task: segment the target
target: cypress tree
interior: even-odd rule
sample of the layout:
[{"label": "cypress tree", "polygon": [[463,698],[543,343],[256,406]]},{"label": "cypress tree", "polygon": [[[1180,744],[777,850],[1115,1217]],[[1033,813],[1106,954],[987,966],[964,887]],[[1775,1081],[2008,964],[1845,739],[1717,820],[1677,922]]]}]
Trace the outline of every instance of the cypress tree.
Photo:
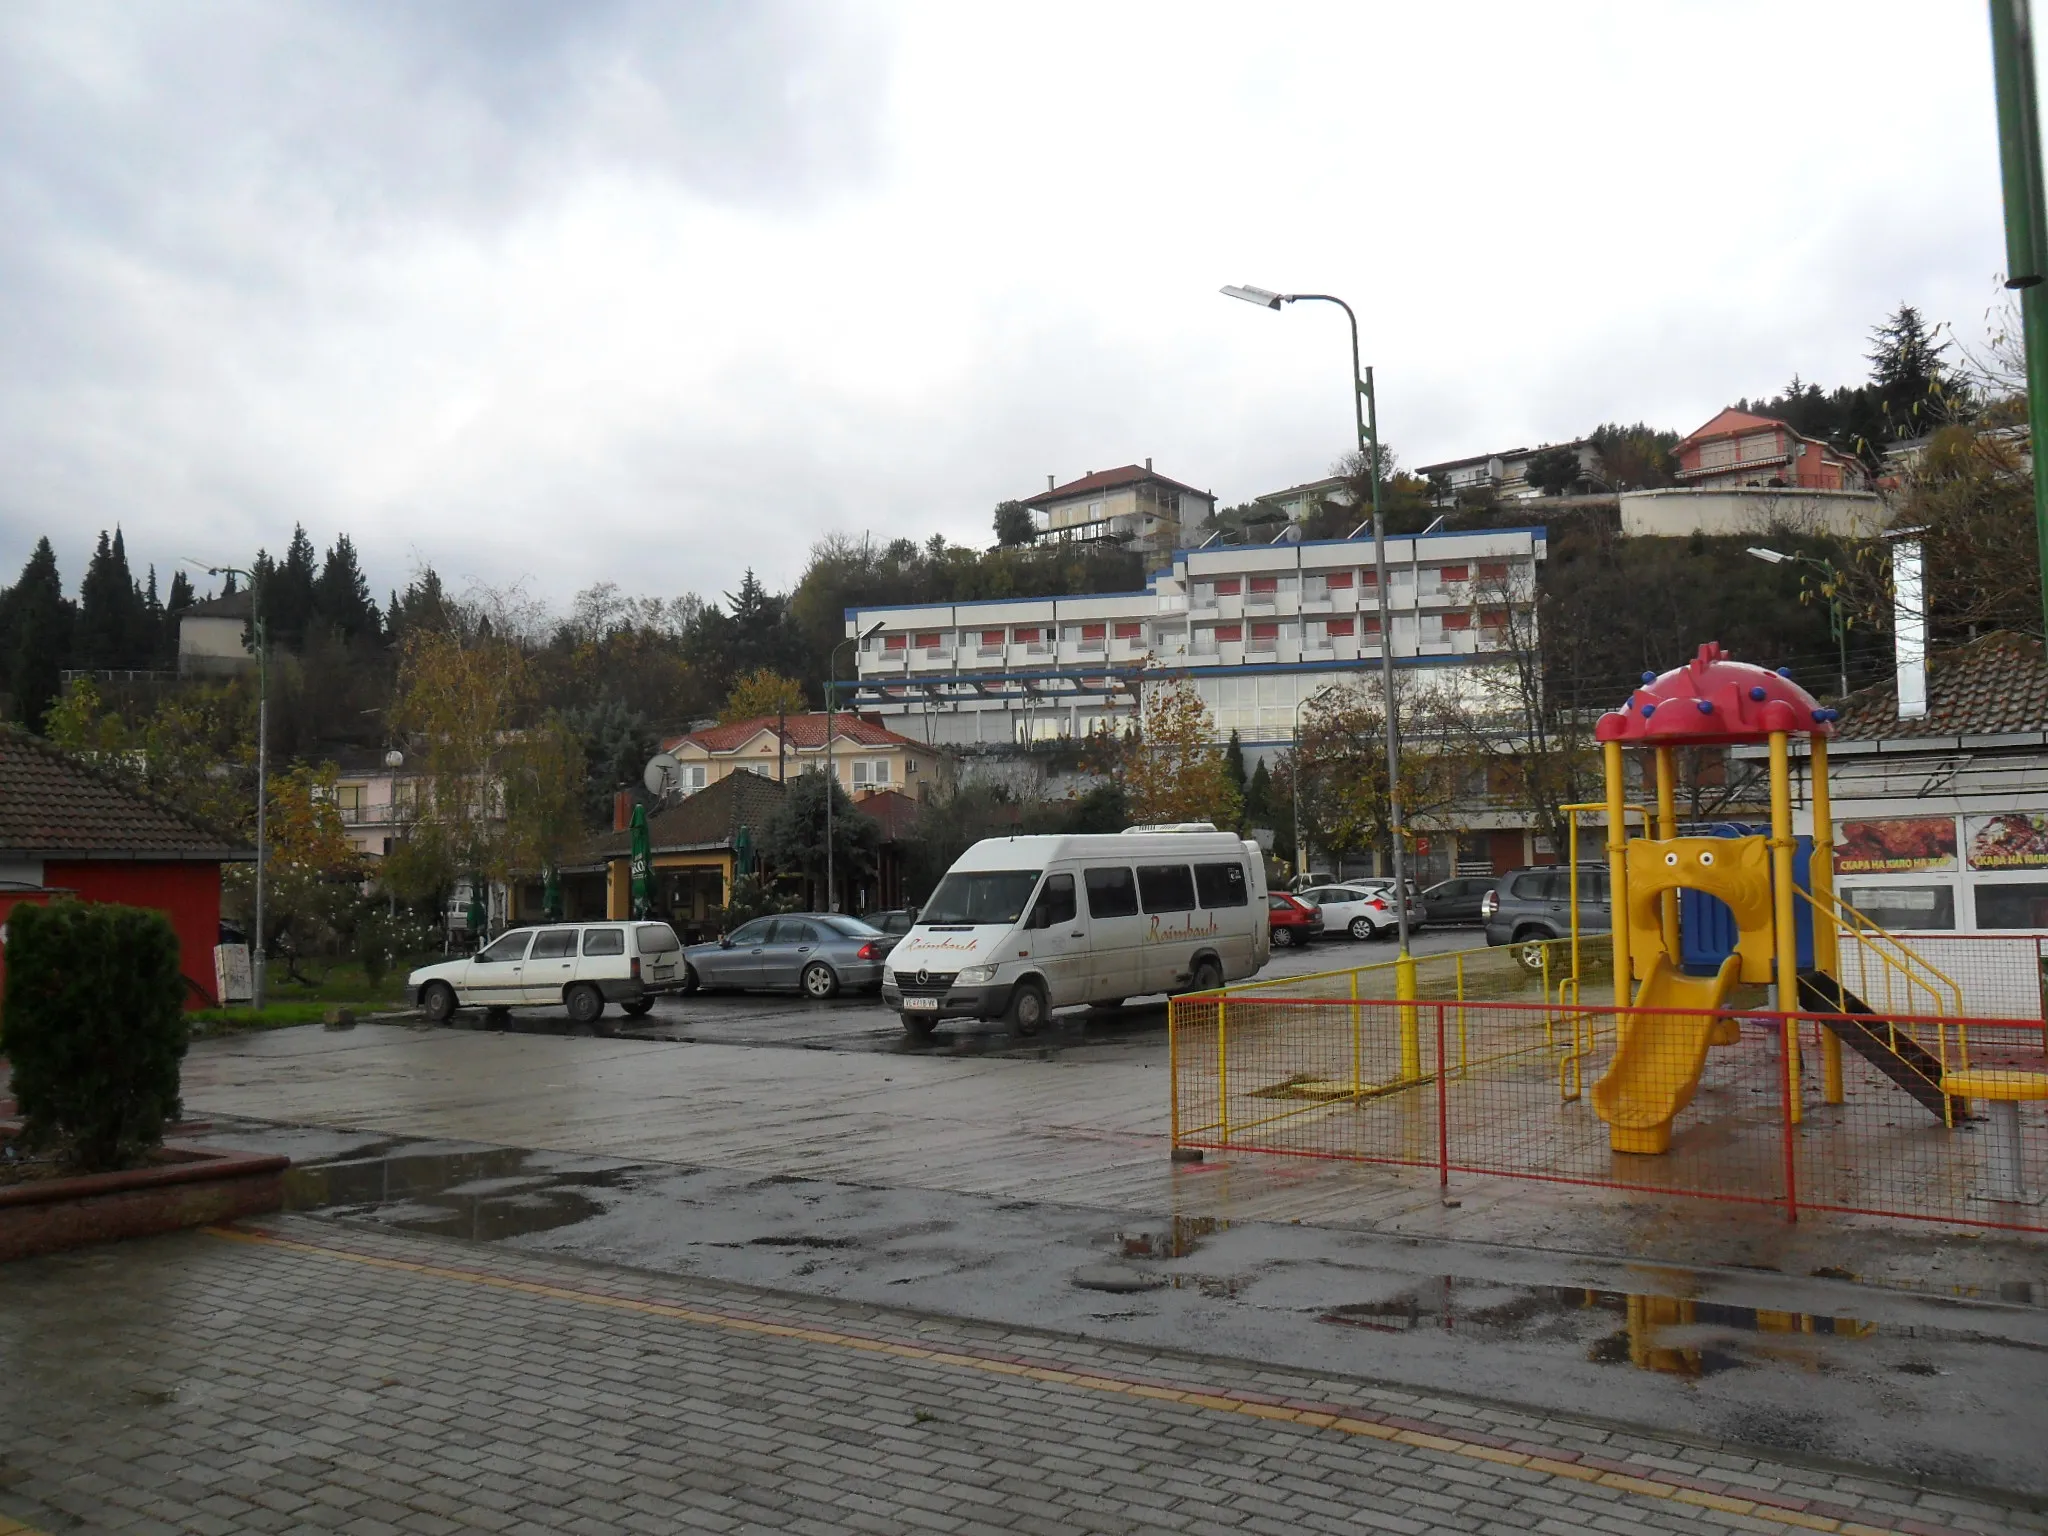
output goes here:
[{"label": "cypress tree", "polygon": [[310,624],[316,616],[315,589],[318,577],[316,552],[302,525],[296,525],[283,562],[272,565],[260,554],[255,568],[261,576],[259,599],[272,646],[302,651]]},{"label": "cypress tree", "polygon": [[343,533],[329,550],[313,591],[313,612],[318,621],[342,638],[351,641],[364,636],[374,640],[381,636],[382,620],[361,571],[351,540]]},{"label": "cypress tree", "polygon": [[175,570],[172,577],[169,594],[164,606],[159,644],[159,652],[166,666],[175,666],[179,651],[180,631],[180,617],[196,600],[194,588],[182,570]]},{"label": "cypress tree", "polygon": [[123,537],[118,529],[111,536],[103,530],[80,588],[75,654],[82,669],[97,670],[140,668],[148,665],[152,654],[145,598],[129,571]]},{"label": "cypress tree", "polygon": [[69,662],[75,620],[72,606],[65,598],[53,548],[47,536],[39,540],[10,596],[8,633],[5,637],[6,676],[16,719],[38,734],[43,730],[46,713],[60,691],[60,674]]}]

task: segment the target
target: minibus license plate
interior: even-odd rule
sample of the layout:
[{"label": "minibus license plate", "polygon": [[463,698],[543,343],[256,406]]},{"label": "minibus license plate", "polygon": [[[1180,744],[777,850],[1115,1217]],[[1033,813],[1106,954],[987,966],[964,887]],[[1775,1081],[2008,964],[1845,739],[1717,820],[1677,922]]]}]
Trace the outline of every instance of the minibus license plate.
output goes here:
[{"label": "minibus license plate", "polygon": [[903,1011],[938,1011],[940,1000],[933,996],[910,996],[902,999]]}]

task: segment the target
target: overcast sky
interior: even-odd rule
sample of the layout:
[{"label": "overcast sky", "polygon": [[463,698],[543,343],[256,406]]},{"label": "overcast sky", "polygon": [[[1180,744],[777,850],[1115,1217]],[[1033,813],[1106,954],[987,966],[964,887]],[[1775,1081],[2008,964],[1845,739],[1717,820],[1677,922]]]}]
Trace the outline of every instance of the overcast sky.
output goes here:
[{"label": "overcast sky", "polygon": [[1867,330],[1902,299],[1976,340],[2004,261],[1987,23],[1980,1],[1565,4],[781,4],[766,0],[335,0],[9,0],[0,31],[0,581],[47,531],[74,588],[96,529],[122,523],[134,561],[245,559],[302,521],[320,546],[348,531],[380,596],[425,561],[454,581],[518,582],[557,606],[593,580],[659,595],[730,590],[748,564],[779,588],[798,576],[812,541],[833,531],[987,544],[996,501],[1142,458],[1229,503],[1324,474],[1351,438],[1342,315],[1324,305],[1268,314],[1216,295],[1224,282],[1342,293],[1359,309],[1387,438],[1404,465],[1575,436],[1610,418],[1689,430],[1736,396],[1863,377]]}]

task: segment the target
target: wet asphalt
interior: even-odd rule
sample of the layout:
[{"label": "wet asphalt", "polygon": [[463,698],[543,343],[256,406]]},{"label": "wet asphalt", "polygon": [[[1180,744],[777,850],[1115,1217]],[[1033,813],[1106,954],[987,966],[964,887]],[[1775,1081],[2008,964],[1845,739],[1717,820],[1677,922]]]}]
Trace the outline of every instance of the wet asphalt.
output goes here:
[{"label": "wet asphalt", "polygon": [[[1239,1221],[1196,1210],[1147,1216],[940,1189],[903,1187],[223,1119],[202,1140],[290,1153],[289,1207],[346,1222],[890,1307],[1360,1377],[1431,1393],[1476,1397],[1970,1489],[2006,1490],[2048,1504],[2048,1462],[2038,1453],[2048,1405],[2048,1245],[2012,1244],[1980,1255],[1971,1296],[1859,1284],[1833,1272],[1771,1273],[1292,1223]],[[913,1040],[875,1000],[702,996],[667,1000],[620,1035],[761,1049],[1060,1059],[1084,1070],[1090,1061],[1164,1057],[1164,1002],[1136,1002],[1112,1015],[1073,1011],[1030,1040],[989,1024],[946,1028],[930,1041]],[[1293,974],[1380,958],[1382,947],[1338,944],[1282,958],[1268,974]],[[519,1010],[508,1026],[519,1032],[572,1033],[557,1010]],[[1432,949],[1471,944],[1474,934],[1427,934]],[[1886,1239],[1858,1233],[1867,1256]]]}]

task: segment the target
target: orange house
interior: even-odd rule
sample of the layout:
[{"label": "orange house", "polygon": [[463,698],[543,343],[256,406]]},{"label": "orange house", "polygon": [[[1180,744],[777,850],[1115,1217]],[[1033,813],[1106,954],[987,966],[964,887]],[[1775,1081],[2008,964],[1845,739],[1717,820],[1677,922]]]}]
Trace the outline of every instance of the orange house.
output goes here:
[{"label": "orange house", "polygon": [[1859,490],[1867,488],[1867,475],[1859,462],[1816,439],[1809,438],[1783,422],[1731,409],[1725,409],[1684,439],[1677,448],[1679,484],[1692,488],[1794,488],[1818,490]]}]

